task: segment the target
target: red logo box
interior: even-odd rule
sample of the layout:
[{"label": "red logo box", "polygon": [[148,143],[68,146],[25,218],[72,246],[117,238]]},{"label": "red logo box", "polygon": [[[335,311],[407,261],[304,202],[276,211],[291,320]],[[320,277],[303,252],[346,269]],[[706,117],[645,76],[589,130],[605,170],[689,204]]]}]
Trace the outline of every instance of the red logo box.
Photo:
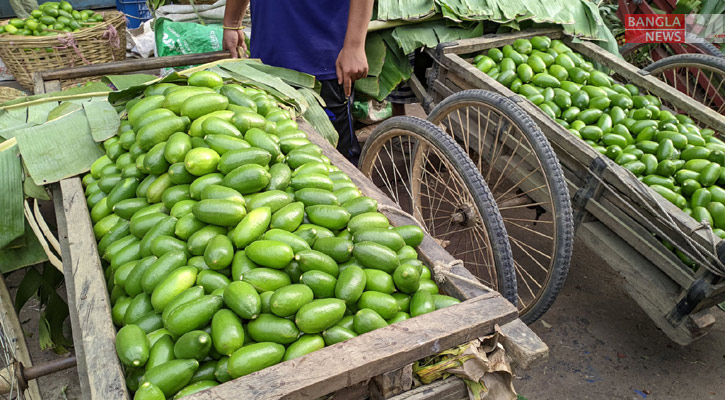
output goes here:
[{"label": "red logo box", "polygon": [[627,14],[625,20],[625,41],[629,43],[685,43],[685,14]]}]

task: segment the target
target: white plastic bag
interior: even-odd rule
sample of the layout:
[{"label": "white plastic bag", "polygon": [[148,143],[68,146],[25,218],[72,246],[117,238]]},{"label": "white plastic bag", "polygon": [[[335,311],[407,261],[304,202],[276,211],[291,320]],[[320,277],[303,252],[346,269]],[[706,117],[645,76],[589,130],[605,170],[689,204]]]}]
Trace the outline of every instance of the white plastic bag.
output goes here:
[{"label": "white plastic bag", "polygon": [[223,19],[226,0],[218,0],[213,4],[191,5],[181,5],[177,4],[167,5],[158,8],[156,12],[156,17],[164,17],[176,22],[203,22],[206,24],[220,23]]},{"label": "white plastic bag", "polygon": [[11,74],[6,66],[3,62],[1,58],[0,60],[0,81],[8,81],[13,80],[15,79],[13,75]]},{"label": "white plastic bag", "polygon": [[143,58],[147,58],[154,55],[155,47],[155,38],[152,26],[153,20],[147,20],[142,25],[135,29],[130,29],[126,31],[127,40],[126,45],[128,51],[137,55]]}]

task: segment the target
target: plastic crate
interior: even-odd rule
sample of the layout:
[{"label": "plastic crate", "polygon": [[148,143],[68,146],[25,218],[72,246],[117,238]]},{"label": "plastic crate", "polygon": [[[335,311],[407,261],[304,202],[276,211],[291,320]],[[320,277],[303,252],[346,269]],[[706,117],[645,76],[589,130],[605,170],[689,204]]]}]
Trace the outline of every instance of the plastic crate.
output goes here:
[{"label": "plastic crate", "polygon": [[127,29],[133,29],[138,28],[143,22],[152,18],[152,14],[145,0],[116,0],[116,4],[118,11],[123,12],[127,19]]}]

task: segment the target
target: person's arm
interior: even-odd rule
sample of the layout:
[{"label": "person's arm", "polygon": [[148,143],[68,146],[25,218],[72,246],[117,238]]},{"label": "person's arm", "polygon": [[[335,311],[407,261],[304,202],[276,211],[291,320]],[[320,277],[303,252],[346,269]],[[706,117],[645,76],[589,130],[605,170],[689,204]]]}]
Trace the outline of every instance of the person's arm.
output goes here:
[{"label": "person's arm", "polygon": [[[249,0],[228,0],[225,9],[223,22],[223,26],[233,28],[240,27],[244,15],[249,4]],[[238,58],[244,56],[244,54],[239,54],[237,48],[241,47],[245,53],[247,51],[244,34],[242,30],[230,29],[224,29],[223,34],[223,49],[229,50],[233,58]]]},{"label": "person's arm", "polygon": [[367,28],[371,17],[374,0],[350,0],[350,5],[347,29],[344,41],[343,47],[338,56],[336,63],[336,70],[339,83],[343,85],[346,96],[350,97],[352,90],[352,85],[355,80],[366,77],[368,72],[368,65],[365,50],[365,40],[367,32]]}]

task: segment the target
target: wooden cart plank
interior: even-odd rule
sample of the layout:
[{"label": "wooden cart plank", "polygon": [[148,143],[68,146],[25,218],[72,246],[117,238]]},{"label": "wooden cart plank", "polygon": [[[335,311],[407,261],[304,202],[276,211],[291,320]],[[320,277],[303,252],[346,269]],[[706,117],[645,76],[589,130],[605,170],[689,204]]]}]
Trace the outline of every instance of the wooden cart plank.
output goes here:
[{"label": "wooden cart plank", "polygon": [[450,377],[444,380],[437,381],[427,385],[424,385],[394,397],[388,400],[468,400],[469,398],[466,384],[462,379],[455,377]]},{"label": "wooden cart plank", "polygon": [[302,357],[285,362],[223,384],[212,389],[189,396],[189,400],[216,399],[294,399],[298,400],[313,399],[373,377],[381,373],[438,353],[443,350],[456,346],[492,332],[496,324],[501,325],[517,318],[517,309],[496,292],[483,295],[451,307],[442,309],[397,323],[322,349]]},{"label": "wooden cart plank", "polygon": [[443,47],[443,53],[452,53],[463,54],[475,52],[493,47],[500,47],[510,43],[517,39],[529,39],[535,36],[546,36],[552,39],[559,39],[563,36],[560,28],[548,28],[550,29],[529,30],[516,32],[504,35],[496,34],[485,35],[481,37],[456,41],[454,46],[447,46]]},{"label": "wooden cart plank", "polygon": [[519,318],[500,327],[502,338],[501,342],[505,349],[507,354],[512,361],[513,367],[525,370],[537,367],[545,362],[548,358],[549,350],[547,345],[524,323]]},{"label": "wooden cart plank", "polygon": [[[110,301],[92,227],[80,178],[74,177],[60,181],[54,186],[53,195],[63,258],[63,263],[71,320],[73,337],[82,394],[84,398],[111,400],[129,398],[121,365],[115,357],[115,331],[111,318]],[[109,358],[115,359],[116,362],[109,362]]]},{"label": "wooden cart plank", "polygon": [[581,225],[578,232],[578,237],[593,251],[605,260],[624,279],[623,288],[642,309],[669,338],[679,344],[685,346],[698,338],[706,329],[696,333],[689,330],[687,322],[675,327],[671,325],[666,316],[675,306],[675,299],[681,291],[680,287],[624,241],[600,222],[590,222]]},{"label": "wooden cart plank", "polygon": [[[397,226],[411,224],[420,225],[413,219],[401,213],[388,210],[400,208],[380,190],[329,143],[322,136],[318,134],[306,123],[300,123],[300,128],[308,133],[309,140],[322,148],[324,154],[330,159],[332,163],[345,172],[364,194],[377,200],[379,205],[387,205],[387,209],[382,211],[388,218],[392,224]],[[441,288],[450,295],[462,299],[470,299],[492,290],[481,283],[476,284],[476,278],[464,267],[456,265],[450,271],[452,275],[436,280]],[[456,260],[430,236],[426,234],[423,241],[418,247],[419,255],[430,267],[437,263],[448,264]]]},{"label": "wooden cart plank", "polygon": [[617,206],[603,198],[598,201],[590,199],[586,206],[586,210],[620,237],[626,241],[641,254],[662,270],[683,288],[689,287],[694,281],[693,273],[687,273],[685,269],[688,268],[677,259],[676,255],[669,251],[648,231],[629,217]]},{"label": "wooden cart plank", "polygon": [[227,50],[218,52],[204,53],[174,56],[147,58],[148,59],[129,59],[115,62],[80,66],[40,72],[41,79],[46,81],[51,80],[58,80],[73,79],[85,77],[129,73],[135,73],[139,71],[181,66],[193,64],[202,64],[230,58],[230,54]]}]

